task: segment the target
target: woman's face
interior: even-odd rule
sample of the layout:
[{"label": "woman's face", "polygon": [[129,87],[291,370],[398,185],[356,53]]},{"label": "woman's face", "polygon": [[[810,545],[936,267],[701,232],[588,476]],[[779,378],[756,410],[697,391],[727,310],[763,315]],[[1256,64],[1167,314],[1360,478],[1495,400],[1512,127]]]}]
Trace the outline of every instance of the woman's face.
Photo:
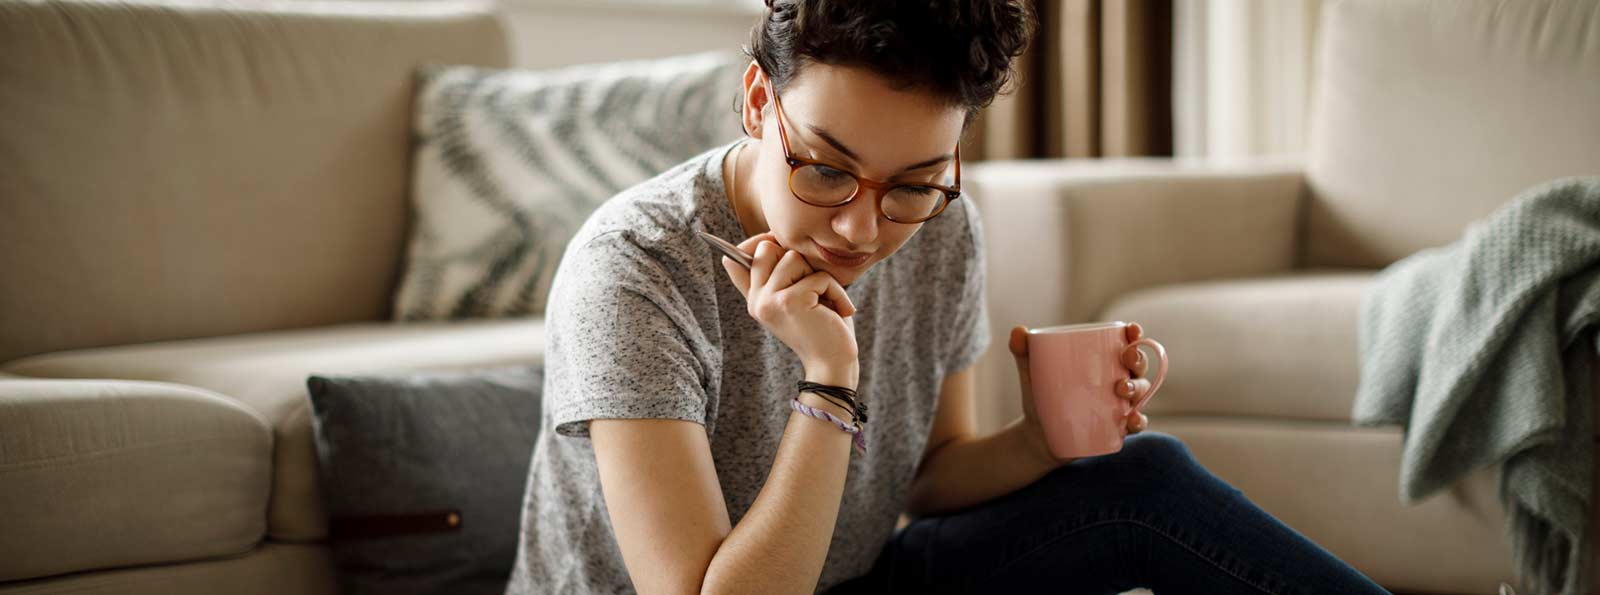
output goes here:
[{"label": "woman's face", "polygon": [[[884,79],[864,69],[809,63],[779,96],[791,155],[823,162],[867,179],[890,182],[950,184],[954,152],[962,129],[965,111],[941,103],[920,92],[892,89]],[[852,201],[839,207],[817,207],[798,200],[789,189],[790,168],[784,157],[777,110],[772,105],[772,87],[754,61],[745,74],[744,124],[755,141],[745,148],[740,162],[749,162],[749,181],[739,180],[742,192],[755,196],[735,196],[741,222],[752,235],[770,229],[784,247],[801,252],[813,269],[829,271],[842,285],[850,285],[868,269],[893,254],[922,227],[889,221],[878,211],[879,191],[863,187]],[[858,263],[825,258],[823,248],[836,254],[866,254]]]}]

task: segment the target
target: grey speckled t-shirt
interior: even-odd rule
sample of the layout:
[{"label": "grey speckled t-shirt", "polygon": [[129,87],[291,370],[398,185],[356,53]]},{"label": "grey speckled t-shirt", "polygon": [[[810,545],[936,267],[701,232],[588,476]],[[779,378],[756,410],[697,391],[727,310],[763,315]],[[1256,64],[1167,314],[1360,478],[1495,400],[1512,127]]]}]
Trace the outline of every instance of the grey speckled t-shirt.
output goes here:
[{"label": "grey speckled t-shirt", "polygon": [[[605,505],[587,422],[598,418],[663,418],[693,421],[705,427],[731,523],[737,524],[756,499],[774,459],[804,368],[791,350],[748,315],[744,299],[727,277],[716,254],[694,234],[703,229],[736,243],[746,238],[726,197],[721,165],[730,144],[702,154],[609,200],[585,223],[569,245],[554,280],[547,312],[545,407],[525,495],[519,550],[508,593],[515,595],[563,593],[634,593]],[[990,340],[983,293],[982,227],[970,201],[962,199],[925,224],[897,253],[866,271],[847,291],[855,305],[860,369],[858,392],[871,404],[867,454],[851,457],[840,511],[818,587],[819,591],[867,572],[893,531],[930,432],[942,379],[975,363]]]}]

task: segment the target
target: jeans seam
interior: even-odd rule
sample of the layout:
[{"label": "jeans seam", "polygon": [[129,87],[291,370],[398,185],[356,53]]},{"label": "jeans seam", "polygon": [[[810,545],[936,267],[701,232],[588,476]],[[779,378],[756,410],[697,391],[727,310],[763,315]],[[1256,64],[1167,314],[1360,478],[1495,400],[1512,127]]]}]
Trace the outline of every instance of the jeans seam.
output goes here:
[{"label": "jeans seam", "polygon": [[1163,537],[1235,579],[1263,593],[1270,595],[1283,595],[1249,580],[1210,558],[1181,540],[1154,525],[1133,519],[1113,519],[1088,523],[1056,536],[1021,554],[997,568],[983,578],[981,582],[987,582],[1008,568],[1016,562],[1078,532],[1099,526],[1123,523],[1127,523],[1144,527]]}]

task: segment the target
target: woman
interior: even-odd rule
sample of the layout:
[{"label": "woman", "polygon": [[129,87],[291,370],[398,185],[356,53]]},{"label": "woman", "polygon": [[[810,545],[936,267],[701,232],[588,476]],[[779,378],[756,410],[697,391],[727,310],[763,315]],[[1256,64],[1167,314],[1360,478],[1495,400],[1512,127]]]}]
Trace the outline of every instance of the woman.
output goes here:
[{"label": "woman", "polygon": [[[1131,436],[1119,454],[1059,461],[1046,450],[1027,384],[1025,328],[1012,328],[1010,347],[1022,376],[1024,416],[988,437],[975,433],[973,364],[987,346],[982,226],[969,201],[960,199],[958,139],[975,114],[998,94],[1032,30],[1021,3],[974,0],[921,3],[778,0],[753,31],[739,109],[748,138],[699,156],[607,202],[573,239],[556,276],[548,309],[544,431],[536,447],[525,503],[522,542],[509,593],[772,593],[833,592],[1110,593],[1147,586],[1159,593],[1383,593],[1381,588],[1266,514],[1198,465],[1176,439],[1156,434]],[[733,240],[754,259],[749,271],[714,252],[695,235],[699,230]],[[1135,380],[1116,389],[1123,398],[1137,397],[1149,384]],[[1124,364],[1142,373],[1144,359],[1133,349]],[[1134,433],[1147,423],[1142,413],[1127,422]],[[916,519],[896,531],[901,511]]]}]

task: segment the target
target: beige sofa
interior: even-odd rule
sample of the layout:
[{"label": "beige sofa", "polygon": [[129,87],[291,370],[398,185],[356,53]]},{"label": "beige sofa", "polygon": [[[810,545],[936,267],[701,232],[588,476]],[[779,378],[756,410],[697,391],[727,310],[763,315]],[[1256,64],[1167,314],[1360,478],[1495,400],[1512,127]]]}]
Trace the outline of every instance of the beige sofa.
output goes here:
[{"label": "beige sofa", "polygon": [[[1356,330],[1360,301],[1378,269],[1423,248],[1450,243],[1524,187],[1564,175],[1600,175],[1600,2],[1400,1],[1325,2],[1318,46],[1309,154],[1302,158],[1221,164],[1162,160],[1062,163],[992,163],[971,167],[972,190],[989,230],[991,320],[999,334],[1015,323],[1035,326],[1106,319],[1139,321],[1168,347],[1173,359],[1169,379],[1150,407],[1153,429],[1182,437],[1201,461],[1270,511],[1394,591],[1495,594],[1499,580],[1511,581],[1511,557],[1502,532],[1495,469],[1485,469],[1449,492],[1410,509],[1398,501],[1399,428],[1356,428],[1349,423],[1358,379]],[[1004,350],[990,350],[979,373],[994,399],[985,404],[987,424],[1018,413],[1014,363]]]},{"label": "beige sofa", "polygon": [[[408,130],[412,69],[424,59],[501,66],[510,61],[505,22],[474,7],[405,3],[273,3],[220,8],[200,2],[121,5],[0,1],[0,441],[0,593],[334,593],[303,378],[311,373],[484,367],[540,359],[543,327],[537,319],[398,325],[387,323],[407,230]],[[1421,20],[1410,5],[1329,5],[1315,149],[1310,160],[1220,167],[1153,161],[1108,163],[999,163],[973,167],[969,178],[991,232],[991,300],[997,347],[983,363],[988,428],[1016,414],[1015,376],[1003,348],[1005,327],[1105,318],[1141,320],[1174,351],[1175,368],[1154,410],[1157,429],[1180,435],[1212,467],[1271,510],[1395,590],[1488,594],[1509,572],[1489,473],[1418,509],[1396,504],[1397,432],[1349,428],[1356,303],[1372,269],[1421,247],[1449,241],[1518,187],[1553,175],[1597,169],[1597,79],[1576,74],[1600,72],[1600,16],[1585,3],[1550,5],[1568,18],[1539,19],[1540,3],[1487,18],[1483,3],[1445,4]],[[1471,65],[1425,63],[1428,42],[1470,49]],[[1397,85],[1387,76],[1424,73],[1429,85]],[[1147,239],[1105,249],[1138,229]]]},{"label": "beige sofa", "polygon": [[0,380],[0,592],[213,593],[336,593],[317,486],[305,378],[308,373],[414,368],[453,368],[537,360],[542,350],[538,319],[398,326],[387,323],[407,233],[408,140],[413,69],[424,60],[506,66],[507,41],[501,21],[479,8],[423,3],[211,3],[127,4],[0,1],[0,294],[0,370],[38,380]]}]

